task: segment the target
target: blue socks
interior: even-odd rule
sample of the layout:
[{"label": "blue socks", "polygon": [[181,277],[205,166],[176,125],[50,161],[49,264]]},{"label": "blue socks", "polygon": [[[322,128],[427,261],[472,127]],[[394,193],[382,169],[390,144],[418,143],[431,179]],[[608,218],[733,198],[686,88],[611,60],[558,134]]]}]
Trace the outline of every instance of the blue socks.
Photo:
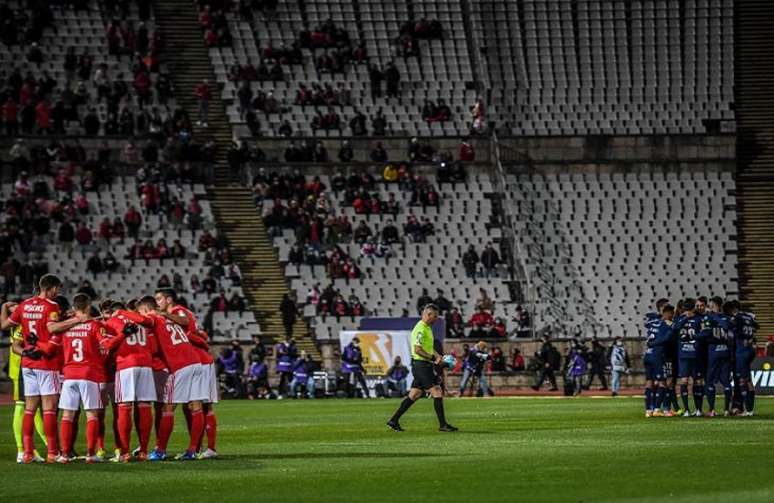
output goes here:
[{"label": "blue socks", "polygon": [[732,401],[732,390],[730,386],[725,384],[724,389],[724,410],[729,411],[731,407]]},{"label": "blue socks", "polygon": [[645,389],[645,407],[646,411],[649,411],[653,409],[653,393],[652,389],[648,387],[648,388]]},{"label": "blue socks", "polygon": [[714,384],[706,385],[706,396],[708,405],[710,410],[715,410],[715,398],[716,390]]},{"label": "blue socks", "polygon": [[680,394],[683,405],[683,408],[687,411],[689,410],[688,395],[688,388],[687,384],[681,384],[680,387]]},{"label": "blue socks", "polygon": [[697,411],[701,411],[702,409],[704,393],[704,384],[700,385],[694,384],[692,388],[695,406]]}]

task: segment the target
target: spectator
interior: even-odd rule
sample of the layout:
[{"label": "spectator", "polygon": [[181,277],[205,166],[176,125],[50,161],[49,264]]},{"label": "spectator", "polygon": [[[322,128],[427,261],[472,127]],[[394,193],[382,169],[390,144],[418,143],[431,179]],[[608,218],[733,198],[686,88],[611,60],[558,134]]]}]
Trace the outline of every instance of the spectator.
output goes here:
[{"label": "spectator", "polygon": [[240,296],[239,296],[237,292],[233,292],[231,297],[229,298],[227,307],[228,311],[243,313],[246,309],[245,300]]},{"label": "spectator", "polygon": [[399,72],[397,68],[393,62],[390,62],[387,68],[384,73],[384,79],[386,82],[386,97],[399,97],[399,86],[401,77]]},{"label": "spectator", "polygon": [[90,282],[90,281],[84,279],[81,283],[79,288],[76,293],[83,293],[87,295],[92,299],[96,299],[98,297],[97,293]]},{"label": "spectator", "polygon": [[372,119],[372,128],[374,136],[386,136],[387,123],[381,108],[378,108],[376,115]]},{"label": "spectator", "polygon": [[485,107],[483,103],[483,99],[479,96],[471,110],[472,126],[470,131],[474,134],[483,134],[486,130]]},{"label": "spectator", "polygon": [[208,79],[204,79],[201,84],[196,86],[194,94],[198,101],[199,119],[196,124],[208,128],[208,121],[209,103],[212,96]]},{"label": "spectator", "polygon": [[26,56],[27,62],[39,65],[43,62],[44,57],[42,52],[40,48],[36,42],[32,42]]},{"label": "spectator", "polygon": [[453,307],[451,311],[447,311],[446,320],[447,337],[452,338],[460,338],[464,337],[464,322],[458,307]]},{"label": "spectator", "polygon": [[338,153],[338,158],[340,162],[351,162],[354,157],[354,152],[348,140],[344,140],[340,149]]},{"label": "spectator", "polygon": [[367,241],[372,235],[372,232],[364,220],[361,220],[357,227],[355,229],[353,235],[353,241],[358,244],[361,245]]},{"label": "spectator", "polygon": [[162,275],[158,280],[156,285],[158,289],[172,288],[172,284],[170,279],[167,274],[162,274]]},{"label": "spectator", "polygon": [[400,242],[400,238],[399,236],[397,227],[393,224],[392,220],[388,220],[382,230],[382,240],[384,243],[389,245]]},{"label": "spectator", "polygon": [[388,155],[381,142],[377,142],[377,143],[373,150],[371,151],[370,156],[371,161],[378,163],[383,163],[388,161]]},{"label": "spectator", "polygon": [[568,358],[567,373],[566,375],[567,381],[571,383],[573,390],[573,395],[576,396],[581,394],[583,387],[582,379],[587,369],[587,363],[585,360],[581,351],[577,349],[572,349]]},{"label": "spectator", "polygon": [[107,251],[105,257],[102,262],[104,270],[110,273],[114,273],[118,271],[119,265],[118,261],[113,254],[109,251]]},{"label": "spectator", "polygon": [[504,355],[501,349],[497,346],[493,346],[490,352],[490,370],[493,372],[504,372],[506,369],[506,364]]},{"label": "spectator", "polygon": [[500,258],[497,252],[495,251],[490,242],[486,244],[485,249],[481,255],[481,262],[484,268],[485,277],[489,278],[493,276],[496,277],[497,273],[496,269],[500,262]]},{"label": "spectator", "polygon": [[75,239],[75,231],[72,225],[69,221],[65,220],[60,226],[58,232],[58,240],[67,254],[70,255],[72,248],[72,244]]},{"label": "spectator", "polygon": [[93,255],[88,259],[87,264],[87,270],[95,276],[103,271],[103,262],[99,256],[99,252],[95,251]]},{"label": "spectator", "polygon": [[513,350],[511,364],[511,370],[514,372],[522,371],[525,370],[525,363],[524,358],[519,348],[515,347]]},{"label": "spectator", "polygon": [[282,313],[283,324],[287,338],[291,338],[293,333],[293,327],[299,313],[296,304],[290,298],[288,294],[284,294],[278,310]]},{"label": "spectator", "polygon": [[513,319],[517,324],[517,337],[529,337],[531,330],[529,313],[520,306],[517,306],[516,310],[516,314]]},{"label": "spectator", "polygon": [[584,387],[586,389],[590,389],[594,377],[597,376],[601,384],[601,391],[608,390],[606,372],[607,364],[608,360],[607,355],[607,348],[596,339],[592,339],[592,348],[590,354],[588,355],[589,373],[588,379]]},{"label": "spectator", "polygon": [[486,290],[480,287],[479,292],[479,297],[476,301],[475,304],[476,309],[481,309],[489,311],[493,311],[495,306],[494,300],[490,298]]},{"label": "spectator", "polygon": [[404,397],[407,393],[407,386],[408,368],[402,364],[401,357],[396,355],[393,365],[388,370],[386,375],[387,387],[389,393],[392,394],[393,392],[397,393],[398,397]]},{"label": "spectator", "polygon": [[486,311],[481,307],[477,307],[477,311],[471,317],[467,323],[468,326],[475,327],[479,327],[487,330],[491,329],[495,321],[490,312]]},{"label": "spectator", "polygon": [[489,337],[496,338],[505,338],[507,335],[507,331],[506,326],[501,317],[495,318],[489,333]]},{"label": "spectator", "polygon": [[471,162],[475,161],[475,152],[473,147],[470,142],[469,138],[464,138],[460,144],[458,154],[458,160],[464,162]]},{"label": "spectator", "polygon": [[297,398],[301,396],[300,388],[303,387],[307,397],[312,400],[315,395],[315,387],[313,374],[315,365],[311,358],[303,349],[300,354],[300,358],[294,362],[292,370],[293,378],[290,384],[290,388],[293,395]]},{"label": "spectator", "polygon": [[418,299],[416,305],[417,311],[420,315],[426,306],[433,303],[433,299],[429,296],[428,291],[425,287],[422,291],[422,295]]},{"label": "spectator", "polygon": [[479,261],[479,257],[475,250],[474,246],[471,244],[466,252],[463,254],[462,261],[465,271],[466,277],[475,279],[477,266]]},{"label": "spectator", "polygon": [[85,223],[80,223],[75,233],[75,238],[79,245],[84,246],[91,245],[93,238],[92,232],[86,227]]},{"label": "spectator", "polygon": [[124,222],[126,225],[128,232],[128,236],[134,239],[137,239],[139,234],[139,229],[142,223],[142,217],[141,215],[134,206],[130,206],[125,215],[124,216]]},{"label": "spectator", "polygon": [[445,313],[451,310],[452,306],[450,301],[446,298],[445,298],[443,290],[438,289],[437,297],[434,302],[438,308],[440,313]]}]

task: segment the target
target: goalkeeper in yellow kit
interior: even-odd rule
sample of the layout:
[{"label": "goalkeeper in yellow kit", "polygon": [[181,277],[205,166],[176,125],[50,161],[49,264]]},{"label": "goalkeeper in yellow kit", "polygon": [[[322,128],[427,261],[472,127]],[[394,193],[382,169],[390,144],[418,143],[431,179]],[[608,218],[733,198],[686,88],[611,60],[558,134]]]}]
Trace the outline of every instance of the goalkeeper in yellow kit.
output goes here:
[{"label": "goalkeeper in yellow kit", "polygon": [[[23,339],[21,333],[21,325],[18,325],[11,330],[11,347],[9,353],[8,375],[12,381],[13,387],[14,412],[13,417],[13,428],[15,440],[17,448],[17,463],[21,463],[23,454],[22,433],[22,425],[25,407],[25,402],[23,381],[21,373],[21,353],[23,349]],[[46,437],[44,433],[42,415],[38,408],[34,419],[35,423],[35,427],[44,444],[46,444]],[[45,460],[35,450],[34,454],[36,462],[44,462]]]}]

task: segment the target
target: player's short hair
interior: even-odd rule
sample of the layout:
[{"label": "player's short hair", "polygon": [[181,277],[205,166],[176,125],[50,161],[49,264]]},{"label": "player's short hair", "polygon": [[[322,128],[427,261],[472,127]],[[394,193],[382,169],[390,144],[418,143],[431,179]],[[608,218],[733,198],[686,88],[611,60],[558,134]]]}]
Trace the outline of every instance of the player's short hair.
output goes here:
[{"label": "player's short hair", "polygon": [[661,310],[662,314],[664,312],[673,312],[675,311],[675,307],[670,304],[665,304],[667,305],[662,306]]},{"label": "player's short hair", "polygon": [[173,302],[177,302],[177,296],[176,291],[172,288],[160,288],[155,291],[155,294],[160,294],[166,297],[169,297]]},{"label": "player's short hair", "polygon": [[62,295],[58,295],[54,300],[58,305],[60,310],[64,313],[66,313],[70,308],[70,303],[66,297]]},{"label": "player's short hair", "polygon": [[100,311],[110,311],[112,305],[114,301],[111,299],[107,298],[102,300],[99,303],[99,307]]},{"label": "player's short hair", "polygon": [[50,274],[45,274],[40,278],[39,283],[40,292],[63,286],[62,285],[62,281],[56,275]]},{"label": "player's short hair", "polygon": [[137,307],[143,306],[147,307],[151,309],[156,309],[157,306],[156,301],[152,296],[147,295],[140,298],[137,302]]},{"label": "player's short hair", "polygon": [[89,312],[91,305],[91,299],[88,294],[82,293],[78,293],[73,298],[73,308],[78,311],[85,312]]},{"label": "player's short hair", "polygon": [[656,301],[656,308],[657,312],[661,311],[664,305],[668,304],[669,300],[665,298],[661,298]]},{"label": "player's short hair", "polygon": [[719,296],[714,296],[710,298],[710,302],[714,304],[719,307],[722,307],[723,303],[723,298]]},{"label": "player's short hair", "polygon": [[127,309],[131,310],[135,310],[137,306],[138,300],[139,299],[132,299],[128,301],[126,305]]},{"label": "player's short hair", "polygon": [[121,310],[126,309],[126,307],[124,303],[120,301],[113,301],[109,306],[111,311]]},{"label": "player's short hair", "polygon": [[741,307],[740,302],[737,300],[730,300],[725,303],[723,307],[723,311],[727,313],[730,313],[735,310],[739,310]]},{"label": "player's short hair", "polygon": [[692,298],[687,298],[683,300],[683,309],[686,311],[691,311],[695,309],[696,305],[696,300]]},{"label": "player's short hair", "polygon": [[706,305],[708,302],[708,298],[705,296],[699,296],[697,299],[698,302],[701,302]]}]

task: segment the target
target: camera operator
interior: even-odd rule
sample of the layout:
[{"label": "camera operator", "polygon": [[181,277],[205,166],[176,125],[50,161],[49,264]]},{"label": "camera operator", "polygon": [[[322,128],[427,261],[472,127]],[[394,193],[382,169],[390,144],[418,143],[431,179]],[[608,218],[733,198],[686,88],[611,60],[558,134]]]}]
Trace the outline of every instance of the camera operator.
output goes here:
[{"label": "camera operator", "polygon": [[535,357],[542,362],[539,379],[532,389],[538,391],[547,378],[551,385],[550,391],[558,391],[554,372],[560,369],[560,355],[557,349],[552,345],[548,336],[544,336],[542,345]]},{"label": "camera operator", "polygon": [[468,383],[471,377],[475,376],[478,380],[479,387],[478,388],[477,396],[482,396],[486,393],[490,396],[494,395],[488,384],[484,368],[489,356],[487,349],[487,343],[484,341],[479,341],[470,349],[463,365],[463,376],[460,385],[459,396],[463,396]]}]

